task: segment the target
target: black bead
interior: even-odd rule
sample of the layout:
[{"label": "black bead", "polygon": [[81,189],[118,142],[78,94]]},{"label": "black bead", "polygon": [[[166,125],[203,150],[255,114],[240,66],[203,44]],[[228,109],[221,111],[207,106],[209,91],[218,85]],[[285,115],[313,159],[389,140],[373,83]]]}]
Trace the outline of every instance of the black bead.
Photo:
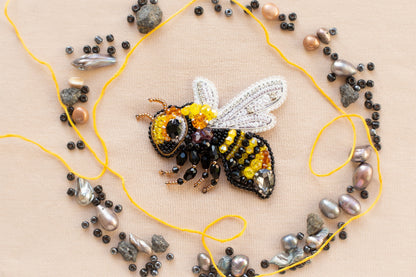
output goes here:
[{"label": "black bead", "polygon": [[95,197],[92,201],[93,206],[97,206],[101,204],[101,202],[99,198],[97,197]]},{"label": "black bead", "polygon": [[366,83],[365,80],[361,79],[357,81],[357,85],[361,86],[359,87],[361,88],[365,88],[366,87]]},{"label": "black bead", "polygon": [[83,47],[83,51],[86,55],[87,54],[91,53],[91,47],[88,45],[87,45]]},{"label": "black bead", "polygon": [[184,180],[182,178],[178,178],[177,181],[178,184],[180,185],[184,184]]},{"label": "black bead", "polygon": [[380,126],[380,122],[378,121],[373,121],[372,124],[372,128],[374,129],[378,129]]},{"label": "black bead", "polygon": [[323,53],[328,56],[329,55],[331,54],[331,48],[327,46],[323,48]]},{"label": "black bead", "polygon": [[369,194],[367,190],[364,190],[360,192],[360,195],[362,199],[367,199],[369,196]]},{"label": "black bead", "polygon": [[376,111],[379,111],[381,108],[380,104],[374,104],[372,108]]},{"label": "black bead", "polygon": [[364,71],[365,67],[364,64],[361,63],[357,66],[357,70],[360,72]]},{"label": "black bead", "polygon": [[81,223],[81,226],[83,229],[87,229],[89,226],[89,222],[88,221],[84,221]]},{"label": "black bead", "polygon": [[200,273],[198,277],[209,277],[207,274],[203,273],[201,273],[201,275]]},{"label": "black bead", "polygon": [[379,143],[377,143],[373,146],[375,147],[377,151],[380,151],[382,147],[381,146]]},{"label": "black bead", "polygon": [[122,44],[122,48],[127,50],[128,49],[130,48],[130,43],[127,41],[123,41]]},{"label": "black bead", "polygon": [[122,232],[120,232],[119,235],[120,240],[122,240],[126,239],[126,233]]},{"label": "black bead", "polygon": [[254,148],[254,153],[256,154],[260,153],[260,148],[261,147],[257,146],[255,147]]},{"label": "black bead", "polygon": [[288,26],[288,23],[284,22],[283,21],[280,25],[280,28],[283,30],[287,30]]},{"label": "black bead", "polygon": [[101,194],[99,193],[103,192],[103,187],[100,185],[98,185],[94,187],[94,191],[98,194]]},{"label": "black bead", "polygon": [[286,15],[284,14],[279,14],[278,19],[281,21],[285,21],[286,19]]},{"label": "black bead", "polygon": [[95,53],[99,53],[100,51],[100,47],[96,45],[97,46],[93,46],[92,48],[92,52]]},{"label": "black bead", "polygon": [[147,262],[145,266],[147,268],[145,269],[152,270],[154,269],[154,266],[152,262],[148,262],[148,264]]},{"label": "black bead", "polygon": [[227,17],[228,17],[232,16],[233,12],[233,10],[231,9],[226,9],[225,12],[224,12]]},{"label": "black bead", "polygon": [[214,6],[214,10],[217,12],[221,12],[222,8],[223,7],[219,4],[218,4]]},{"label": "black bead", "polygon": [[305,245],[303,248],[304,252],[306,253],[310,253],[311,249],[309,246]]},{"label": "black bead", "polygon": [[138,0],[138,4],[141,6],[143,6],[147,4],[147,0]]},{"label": "black bead", "polygon": [[373,142],[376,143],[380,143],[381,139],[380,136],[377,135],[373,137]]},{"label": "black bead", "polygon": [[240,178],[240,182],[244,184],[247,182],[247,178],[245,176],[241,176]]},{"label": "black bead", "polygon": [[252,277],[256,276],[255,270],[253,268],[249,268],[246,272],[246,273],[248,277]]},{"label": "black bead", "polygon": [[127,22],[130,23],[134,23],[135,19],[136,18],[132,15],[128,15],[127,18]]},{"label": "black bead", "polygon": [[328,81],[333,82],[336,80],[336,75],[333,73],[329,73],[327,76]]},{"label": "black bead", "polygon": [[299,240],[303,240],[304,238],[304,234],[301,232],[300,231],[297,235],[297,239]]},{"label": "black bead", "polygon": [[213,161],[217,161],[220,157],[216,146],[215,145],[211,145],[210,147],[209,154],[211,160]]},{"label": "black bead", "polygon": [[294,31],[295,29],[295,25],[292,23],[288,23],[287,26],[287,30],[290,31]]},{"label": "black bead", "polygon": [[203,172],[202,177],[203,179],[207,179],[209,176],[208,172]]},{"label": "black bead", "polygon": [[357,91],[357,92],[361,90],[361,87],[358,85],[354,85],[353,89],[355,90],[353,91]]},{"label": "black bead", "polygon": [[258,9],[260,5],[259,1],[257,0],[252,0],[250,4],[253,9]]},{"label": "black bead", "polygon": [[88,100],[88,96],[84,94],[81,94],[79,97],[79,101],[83,103],[87,102]]},{"label": "black bead", "polygon": [[352,193],[354,191],[354,187],[352,186],[348,186],[347,188],[347,192],[350,193]]},{"label": "black bead", "polygon": [[67,46],[65,50],[66,53],[68,54],[72,54],[74,50],[75,49],[71,46]]},{"label": "black bead", "polygon": [[245,138],[249,140],[252,138],[253,138],[253,134],[251,133],[245,133]]},{"label": "black bead", "polygon": [[234,158],[238,160],[239,159],[242,157],[242,154],[241,154],[237,152],[236,154],[235,152]]},{"label": "black bead", "polygon": [[150,261],[155,262],[159,259],[158,258],[156,255],[152,255],[150,258]]},{"label": "black bead", "polygon": [[85,148],[85,143],[81,140],[80,139],[77,143],[77,148],[81,150]]},{"label": "black bead", "polygon": [[339,57],[337,53],[332,53],[331,55],[331,59],[334,60],[338,60]]},{"label": "black bead", "polygon": [[154,264],[154,266],[156,269],[160,269],[162,267],[162,263],[159,261],[155,261]]},{"label": "black bead", "polygon": [[140,273],[140,276],[143,277],[147,277],[148,275],[148,271],[144,268],[142,268],[139,273]]},{"label": "black bead", "polygon": [[323,249],[323,250],[328,251],[330,248],[330,244],[328,243]]},{"label": "black bead", "polygon": [[74,107],[68,107],[67,110],[70,116],[71,115],[72,115],[74,111]]},{"label": "black bead", "polygon": [[329,33],[333,36],[335,36],[337,33],[337,29],[334,27],[329,29]]},{"label": "black bead", "polygon": [[[332,233],[328,233],[327,238],[328,239],[334,234]],[[335,241],[335,237],[334,236],[331,240],[331,241]]]},{"label": "black bead", "polygon": [[245,138],[242,142],[242,145],[245,147],[249,146],[249,141],[246,139]]},{"label": "black bead", "polygon": [[131,7],[133,8],[131,8],[134,13],[136,13],[140,10],[140,6],[137,4],[136,4]]},{"label": "black bead", "polygon": [[373,96],[372,92],[368,91],[366,92],[365,93],[365,97],[367,100],[371,100],[373,97]]},{"label": "black bead", "polygon": [[94,40],[97,44],[101,44],[103,42],[103,38],[102,37],[97,35],[94,39]]},{"label": "black bead", "polygon": [[119,204],[114,207],[114,211],[117,213],[121,213],[123,209],[123,208],[121,204]]},{"label": "black bead", "polygon": [[295,13],[290,13],[288,16],[289,20],[291,21],[295,21],[297,18],[297,14]]},{"label": "black bead", "polygon": [[66,114],[67,113],[62,113],[60,116],[60,121],[65,122],[69,119],[68,118]]},{"label": "black bead", "polygon": [[107,53],[111,55],[115,54],[116,52],[116,50],[114,46],[109,46],[107,49]]},{"label": "black bead", "polygon": [[346,231],[342,231],[339,233],[339,237],[341,240],[345,240],[347,238],[347,234]]},{"label": "black bead", "polygon": [[73,181],[75,178],[75,174],[71,172],[70,171],[67,175],[67,179],[70,181]]},{"label": "black bead", "polygon": [[211,0],[212,4],[218,4],[219,2],[219,0]]},{"label": "black bead", "polygon": [[364,104],[367,109],[372,109],[373,108],[373,104],[371,100],[366,100]]},{"label": "black bead", "polygon": [[346,81],[349,85],[354,86],[356,83],[356,81],[354,77],[352,76],[348,76],[350,77],[347,77]]},{"label": "black bead", "polygon": [[[212,272],[209,272],[208,275],[208,277],[215,277],[218,275]],[[244,277],[244,276],[245,275],[241,276]]]},{"label": "black bead", "polygon": [[227,247],[225,250],[226,255],[231,256],[234,254],[234,249],[231,247]]},{"label": "black bead", "polygon": [[96,216],[92,216],[94,217],[91,217],[90,221],[92,224],[96,224],[98,222],[98,218]]},{"label": "black bead", "polygon": [[244,166],[248,167],[251,163],[252,162],[248,159],[245,159],[244,162]]},{"label": "black bead", "polygon": [[89,87],[85,85],[83,86],[82,86],[81,90],[80,88],[81,93],[86,94],[90,91]]},{"label": "black bead", "polygon": [[174,254],[170,253],[169,252],[166,256],[166,259],[169,261],[174,259]]},{"label": "black bead", "polygon": [[[247,8],[245,9],[247,9],[251,12],[253,12],[253,10],[251,6],[249,5],[244,6]],[[245,11],[244,9],[244,13],[247,14],[249,14]]]},{"label": "black bead", "polygon": [[74,196],[76,191],[74,191],[76,190],[72,188],[68,188],[67,193],[68,196]]},{"label": "black bead", "polygon": [[367,118],[366,121],[367,126],[371,126],[372,120],[369,118]]},{"label": "black bead", "polygon": [[197,16],[201,16],[202,15],[204,11],[203,7],[199,6],[197,6],[196,8],[195,6],[194,12]]},{"label": "black bead", "polygon": [[372,80],[368,80],[366,84],[368,87],[374,87],[374,81]]},{"label": "black bead", "polygon": [[182,166],[186,163],[187,158],[187,154],[186,152],[183,152],[179,153],[176,157],[176,161],[177,165]]},{"label": "black bead", "polygon": [[95,229],[93,232],[93,235],[96,237],[101,237],[102,236],[102,232],[101,229],[97,229],[99,228]]},{"label": "black bead", "polygon": [[264,267],[264,269],[269,267],[270,264],[268,260],[262,260],[260,264],[263,269]]},{"label": "black bead", "polygon": [[338,222],[337,225],[338,228],[340,228],[346,223],[342,222]]},{"label": "black bead", "polygon": [[129,271],[135,272],[137,270],[137,266],[134,264],[130,264],[128,267]]},{"label": "black bead", "polygon": [[184,177],[184,180],[188,181],[192,179],[196,176],[197,172],[197,169],[193,167],[189,168],[185,173],[183,179]]},{"label": "black bead", "polygon": [[212,164],[210,167],[210,173],[213,179],[217,180],[219,178],[221,171],[221,167],[217,164]]},{"label": "black bead", "polygon": [[373,112],[372,115],[372,119],[375,120],[379,120],[380,118],[380,114],[377,112]]},{"label": "black bead", "polygon": [[108,244],[111,240],[111,239],[109,235],[104,235],[102,238],[102,240],[104,244]]},{"label": "black bead", "polygon": [[310,251],[310,254],[313,255],[318,251],[315,249],[314,249]]},{"label": "black bead", "polygon": [[70,150],[74,150],[75,148],[75,143],[71,141],[67,143],[67,148]]},{"label": "black bead", "polygon": [[173,174],[174,173],[178,173],[179,172],[179,168],[176,166],[175,165],[172,169]]},{"label": "black bead", "polygon": [[367,69],[371,71],[373,71],[375,68],[375,64],[373,62],[369,62],[367,65]]},{"label": "black bead", "polygon": [[193,152],[192,150],[189,157],[189,161],[190,161],[192,165],[197,165],[199,163],[200,159],[197,151],[193,150]]},{"label": "black bead", "polygon": [[[110,200],[106,200],[105,202],[105,206],[108,208],[112,208],[113,206],[113,202]],[[101,200],[103,200],[102,198]]]}]

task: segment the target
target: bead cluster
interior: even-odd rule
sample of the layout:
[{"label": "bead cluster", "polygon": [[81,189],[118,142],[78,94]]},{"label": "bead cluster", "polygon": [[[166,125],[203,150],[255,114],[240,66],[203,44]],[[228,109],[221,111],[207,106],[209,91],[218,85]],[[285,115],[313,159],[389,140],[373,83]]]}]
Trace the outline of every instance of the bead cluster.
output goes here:
[{"label": "bead cluster", "polygon": [[[82,50],[84,54],[91,54],[91,53],[95,54],[99,54],[101,51],[100,45],[104,42],[104,39],[99,35],[98,35],[94,37],[94,41],[97,45],[89,46],[91,45],[86,45],[82,47]],[[107,54],[112,55],[116,54],[116,50],[115,46],[111,45],[107,47]],[[111,43],[115,40],[113,34],[109,34],[105,36],[107,43]],[[71,46],[67,46],[65,49],[66,54],[70,55],[74,53],[74,48]],[[122,48],[126,50],[130,48],[130,43],[127,41],[123,41],[121,44]]]},{"label": "bead cluster", "polygon": [[192,125],[197,129],[203,129],[207,127],[209,121],[217,117],[217,111],[211,109],[211,108],[208,104],[203,105],[195,103],[191,103],[193,104],[186,106],[181,109],[181,114],[190,118],[192,122]]}]

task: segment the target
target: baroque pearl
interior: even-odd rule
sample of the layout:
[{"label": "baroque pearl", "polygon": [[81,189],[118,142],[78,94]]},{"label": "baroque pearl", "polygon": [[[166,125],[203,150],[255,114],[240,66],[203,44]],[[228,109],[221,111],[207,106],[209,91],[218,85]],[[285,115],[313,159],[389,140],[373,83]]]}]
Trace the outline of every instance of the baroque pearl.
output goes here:
[{"label": "baroque pearl", "polygon": [[306,50],[311,51],[316,49],[320,46],[320,42],[318,38],[314,35],[308,35],[304,38],[303,43],[303,45]]},{"label": "baroque pearl", "polygon": [[262,9],[262,13],[265,18],[269,20],[274,20],[278,18],[279,14],[279,10],[277,6],[275,4],[271,3],[267,3],[263,5]]},{"label": "baroque pearl", "polygon": [[211,265],[211,261],[208,255],[207,255],[203,253],[199,253],[197,257],[198,264],[201,269],[205,271],[207,271],[209,270]]},{"label": "baroque pearl", "polygon": [[306,244],[312,249],[317,249],[323,244],[329,233],[329,229],[325,227],[319,232],[319,233],[313,236],[309,236],[306,240]]},{"label": "baroque pearl", "polygon": [[281,239],[281,243],[282,245],[285,250],[289,250],[293,249],[297,247],[298,240],[295,235],[291,234],[285,236]]},{"label": "baroque pearl", "polygon": [[237,255],[232,259],[231,264],[231,274],[236,277],[241,277],[245,272],[248,267],[249,263],[249,259],[247,256],[241,255]]},{"label": "baroque pearl", "polygon": [[232,259],[229,255],[222,257],[217,264],[218,267],[223,274],[227,276],[228,275],[231,273],[231,263]]},{"label": "baroque pearl", "polygon": [[134,245],[139,252],[142,252],[148,255],[152,255],[153,253],[152,248],[149,243],[139,238],[132,234],[129,234],[129,240],[132,245]]},{"label": "baroque pearl", "polygon": [[76,190],[77,200],[78,204],[82,206],[86,206],[90,204],[94,198],[94,192],[92,187],[88,181],[84,179],[78,177],[77,182],[77,192]]},{"label": "baroque pearl", "polygon": [[328,45],[331,40],[331,36],[328,29],[324,28],[319,28],[317,32],[317,35],[321,42]]},{"label": "baroque pearl", "polygon": [[328,218],[333,219],[337,218],[340,214],[340,210],[338,205],[335,201],[325,198],[321,200],[319,204],[319,207],[322,213]]},{"label": "baroque pearl", "polygon": [[69,85],[74,88],[82,88],[82,87],[84,84],[84,80],[80,77],[71,77],[68,81]]},{"label": "baroque pearl", "polygon": [[119,225],[119,221],[117,216],[112,210],[101,205],[97,205],[96,208],[98,220],[104,230],[109,231],[113,231],[117,229]]},{"label": "baroque pearl", "polygon": [[362,190],[366,189],[370,182],[371,182],[373,174],[373,169],[371,165],[367,163],[364,162],[359,165],[355,170],[353,176],[353,184],[354,188],[358,190]]},{"label": "baroque pearl", "polygon": [[372,149],[370,145],[365,145],[363,146],[357,146],[354,150],[354,152],[351,160],[354,162],[360,162],[358,163],[364,162],[369,159],[369,158],[371,155],[371,151]]},{"label": "baroque pearl", "polygon": [[72,120],[77,124],[83,124],[87,122],[89,117],[89,115],[88,111],[84,108],[79,106],[74,109],[72,116]]},{"label": "baroque pearl", "polygon": [[357,70],[353,64],[347,61],[340,59],[338,59],[334,61],[331,67],[331,71],[338,76],[351,76],[357,73]]},{"label": "baroque pearl", "polygon": [[339,197],[339,206],[347,213],[354,216],[359,214],[361,211],[361,207],[359,201],[350,195],[346,194],[344,194]]}]

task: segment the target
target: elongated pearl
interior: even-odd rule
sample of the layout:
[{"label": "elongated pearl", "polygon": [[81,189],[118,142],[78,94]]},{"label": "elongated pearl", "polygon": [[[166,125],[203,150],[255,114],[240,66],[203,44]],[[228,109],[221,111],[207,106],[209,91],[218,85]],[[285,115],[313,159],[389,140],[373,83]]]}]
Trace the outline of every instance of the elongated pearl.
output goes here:
[{"label": "elongated pearl", "polygon": [[153,254],[153,252],[152,248],[149,243],[139,238],[132,234],[129,234],[129,237],[130,243],[134,245],[139,252],[143,252],[149,256]]},{"label": "elongated pearl", "polygon": [[367,163],[361,163],[356,169],[354,172],[353,177],[353,185],[355,189],[359,190],[363,190],[367,188],[372,179],[373,173],[373,169],[371,165]]},{"label": "elongated pearl", "polygon": [[88,181],[84,179],[78,177],[77,182],[77,192],[76,190],[77,200],[78,204],[82,206],[86,206],[90,204],[94,198],[94,192],[92,187]]},{"label": "elongated pearl", "polygon": [[339,59],[334,61],[331,67],[331,71],[338,76],[349,76],[353,75],[357,73],[357,70],[353,64],[349,62],[344,60]]},{"label": "elongated pearl", "polygon": [[205,271],[208,271],[211,265],[211,261],[208,255],[207,255],[203,253],[199,253],[197,257],[198,264],[201,269]]},{"label": "elongated pearl", "polygon": [[337,218],[340,214],[340,210],[338,205],[339,204],[334,201],[330,199],[325,199],[322,199],[319,204],[319,207],[322,213],[328,218],[333,219]]},{"label": "elongated pearl", "polygon": [[313,35],[308,35],[304,38],[303,42],[304,48],[309,51],[311,51],[317,49],[319,47],[320,43],[319,39],[315,36]]},{"label": "elongated pearl", "polygon": [[71,87],[76,88],[82,88],[82,87],[84,84],[84,80],[80,77],[73,77],[69,78],[68,82]]},{"label": "elongated pearl", "polygon": [[275,4],[271,3],[267,3],[263,5],[262,9],[262,13],[265,18],[269,20],[274,20],[278,18],[279,14],[279,10],[277,6]]},{"label": "elongated pearl", "polygon": [[359,201],[350,195],[348,194],[344,194],[340,196],[338,200],[339,202],[339,206],[347,213],[354,216],[360,214],[361,210],[361,207]]},{"label": "elongated pearl", "polygon": [[117,216],[112,210],[101,205],[97,205],[96,208],[98,220],[104,230],[109,231],[113,231],[117,229],[119,225],[119,221]]}]

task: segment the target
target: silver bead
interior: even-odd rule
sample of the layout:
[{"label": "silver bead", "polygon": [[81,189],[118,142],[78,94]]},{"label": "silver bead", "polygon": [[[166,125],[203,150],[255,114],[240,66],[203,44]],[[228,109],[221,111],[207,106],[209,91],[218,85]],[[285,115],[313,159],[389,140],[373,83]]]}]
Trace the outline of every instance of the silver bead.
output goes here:
[{"label": "silver bead", "polygon": [[217,266],[223,274],[227,276],[228,275],[231,273],[231,264],[232,258],[229,256],[224,256],[218,261]]},{"label": "silver bead", "polygon": [[355,170],[353,176],[353,185],[355,189],[360,190],[364,190],[368,186],[372,179],[373,173],[373,169],[371,165],[367,163],[361,163]]},{"label": "silver bead", "polygon": [[317,35],[321,42],[328,45],[331,40],[331,36],[328,29],[324,28],[319,28],[317,32]]},{"label": "silver bead", "polygon": [[297,248],[291,250],[288,252],[284,252],[279,254],[275,256],[270,260],[270,264],[274,264],[278,266],[281,268],[286,267],[303,259],[304,255],[304,252],[302,248],[296,247]]},{"label": "silver bead", "polygon": [[348,194],[344,194],[339,197],[339,206],[347,213],[354,216],[360,214],[361,210],[361,207],[359,201],[350,195]]},{"label": "silver bead", "polygon": [[240,277],[244,274],[248,267],[249,263],[249,259],[247,256],[241,255],[237,255],[232,259],[231,264],[231,274],[236,277]]},{"label": "silver bead", "polygon": [[357,73],[357,70],[353,64],[347,61],[339,59],[339,60],[334,61],[331,67],[331,71],[338,76],[349,76],[353,75]]},{"label": "silver bead", "polygon": [[197,261],[199,266],[202,270],[207,271],[209,270],[211,265],[211,261],[208,255],[207,255],[203,253],[199,253],[197,257]]},{"label": "silver bead", "polygon": [[313,249],[317,249],[323,244],[327,237],[329,233],[329,229],[325,227],[317,234],[313,236],[309,236],[306,240],[306,244],[311,248]]},{"label": "silver bead", "polygon": [[76,193],[77,197],[76,197],[78,204],[82,206],[86,206],[90,204],[94,198],[94,191],[92,187],[88,181],[84,179],[78,177],[77,182],[77,189]]},{"label": "silver bead", "polygon": [[78,69],[83,71],[86,70],[98,68],[112,65],[116,63],[116,58],[110,56],[98,54],[86,54],[88,55],[84,55],[77,59],[72,62],[72,65]]},{"label": "silver bead", "polygon": [[286,250],[290,250],[296,248],[297,246],[298,240],[295,235],[291,234],[284,236],[281,240],[282,247]]},{"label": "silver bead", "polygon": [[322,213],[328,218],[333,219],[337,218],[340,214],[340,209],[338,205],[335,201],[325,198],[321,200],[319,204],[319,207]]},{"label": "silver bead", "polygon": [[119,221],[117,216],[112,210],[101,205],[97,205],[96,208],[98,221],[101,225],[104,230],[109,231],[113,231],[117,229],[119,225]]},{"label": "silver bead", "polygon": [[153,253],[152,246],[151,248],[150,244],[143,240],[130,233],[129,235],[129,239],[130,243],[134,245],[139,252],[142,252],[148,255],[152,255]]},{"label": "silver bead", "polygon": [[370,145],[365,145],[363,146],[357,146],[354,150],[353,155],[351,161],[359,163],[364,162],[369,159],[371,155],[372,149]]}]

